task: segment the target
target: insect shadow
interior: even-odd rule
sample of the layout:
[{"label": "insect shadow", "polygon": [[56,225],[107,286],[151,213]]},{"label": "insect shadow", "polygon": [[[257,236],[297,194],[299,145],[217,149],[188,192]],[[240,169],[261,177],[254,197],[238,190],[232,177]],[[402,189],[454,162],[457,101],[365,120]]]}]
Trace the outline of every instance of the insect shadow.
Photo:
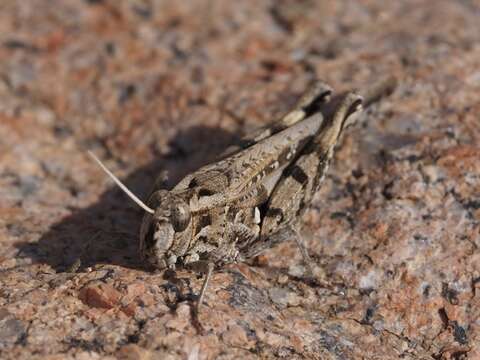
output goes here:
[{"label": "insect shadow", "polygon": [[[27,257],[38,263],[46,263],[58,272],[69,271],[77,264],[82,268],[99,264],[113,264],[136,269],[145,269],[138,252],[138,231],[143,214],[120,189],[113,185],[101,195],[98,201],[89,207],[79,210],[74,210],[72,214],[55,224],[34,243],[23,243],[18,245],[19,250],[18,257]],[[227,147],[240,141],[239,136],[219,128],[197,126],[179,132],[170,142],[170,152],[145,166],[135,170],[121,181],[143,200],[151,190],[155,180],[162,171],[168,173],[167,187],[172,186],[186,175],[199,167],[215,160]]]}]

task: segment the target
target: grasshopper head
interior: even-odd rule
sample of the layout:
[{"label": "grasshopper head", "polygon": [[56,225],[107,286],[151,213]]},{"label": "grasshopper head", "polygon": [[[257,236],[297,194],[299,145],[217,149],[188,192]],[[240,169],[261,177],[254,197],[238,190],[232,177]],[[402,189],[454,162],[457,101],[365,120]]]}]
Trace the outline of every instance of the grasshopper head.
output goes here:
[{"label": "grasshopper head", "polygon": [[178,256],[184,255],[186,243],[188,246],[188,236],[184,236],[190,223],[191,215],[190,208],[184,199],[165,190],[160,190],[155,192],[151,195],[147,204],[144,203],[123,184],[91,151],[89,154],[115,183],[135,202],[146,211],[141,227],[140,236],[140,250],[141,254],[149,263],[157,268],[162,269],[168,267],[174,267]]},{"label": "grasshopper head", "polygon": [[170,267],[174,267],[178,256],[182,249],[177,249],[178,245],[175,240],[182,236],[190,223],[191,215],[190,208],[184,199],[165,190],[159,190],[152,194],[147,204],[150,208],[154,209],[154,214],[146,213],[143,219],[140,232],[140,253],[148,263],[159,269]]}]

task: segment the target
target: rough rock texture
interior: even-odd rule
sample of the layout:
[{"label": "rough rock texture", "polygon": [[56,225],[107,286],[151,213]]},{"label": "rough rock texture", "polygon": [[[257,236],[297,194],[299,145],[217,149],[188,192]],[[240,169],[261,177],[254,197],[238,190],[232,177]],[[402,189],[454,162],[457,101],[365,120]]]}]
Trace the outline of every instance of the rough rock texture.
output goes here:
[{"label": "rough rock texture", "polygon": [[[0,358],[10,359],[172,359],[289,358],[336,359],[480,359],[480,116],[480,2],[476,0],[254,1],[1,0],[0,5]],[[214,274],[200,318],[206,332],[199,334],[192,318],[192,304],[203,280],[187,270],[175,274],[151,273],[142,266],[137,255],[137,232],[141,213],[103,174],[85,153],[91,148],[137,193],[145,197],[156,175],[167,169],[174,179],[210,160],[244,132],[283,113],[312,78],[322,78],[338,89],[361,88],[391,73],[401,81],[393,94],[365,113],[362,124],[347,133],[324,185],[304,221],[311,233],[307,238],[312,256],[325,275],[325,284],[315,285],[303,280],[301,255],[293,242],[285,242],[250,265],[234,264]],[[67,272],[79,255],[83,261],[76,273]]]}]

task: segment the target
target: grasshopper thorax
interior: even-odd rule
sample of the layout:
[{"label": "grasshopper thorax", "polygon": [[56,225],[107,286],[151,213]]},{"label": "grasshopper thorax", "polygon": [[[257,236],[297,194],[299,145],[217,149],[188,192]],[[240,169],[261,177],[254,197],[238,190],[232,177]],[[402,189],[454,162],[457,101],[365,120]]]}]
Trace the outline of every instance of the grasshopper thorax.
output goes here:
[{"label": "grasshopper thorax", "polygon": [[191,221],[191,216],[190,207],[183,198],[168,191],[164,190],[158,190],[151,195],[147,203],[154,210],[154,214],[146,213],[143,219],[140,232],[140,251],[145,260],[157,268],[162,269],[168,267],[174,267],[177,260],[177,256],[184,255],[179,253],[176,244],[176,239],[181,238]]}]

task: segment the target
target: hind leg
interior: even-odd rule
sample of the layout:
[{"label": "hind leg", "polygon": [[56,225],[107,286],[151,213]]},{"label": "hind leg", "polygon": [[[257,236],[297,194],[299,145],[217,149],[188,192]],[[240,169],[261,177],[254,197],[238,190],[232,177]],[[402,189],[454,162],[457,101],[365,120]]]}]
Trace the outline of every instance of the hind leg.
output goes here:
[{"label": "hind leg", "polygon": [[322,183],[333,155],[334,148],[343,130],[360,108],[361,97],[351,93],[339,99],[332,116],[327,114],[323,127],[315,137],[302,151],[301,155],[284,172],[282,176],[275,186],[264,211],[261,228],[261,237],[241,254],[245,258],[255,256],[283,241],[294,239],[302,255],[306,268],[308,278],[322,280],[321,272],[310,258],[305,243],[298,230],[301,224],[302,215],[309,207],[314,195],[319,189]]},{"label": "hind leg", "polygon": [[354,94],[348,94],[342,99],[333,116],[324,118],[325,124],[313,140],[303,149],[301,155],[284,172],[282,176],[275,186],[267,204],[267,208],[262,223],[261,238],[266,239],[281,228],[288,227],[296,227],[304,211],[308,208],[315,193],[319,190],[327,171],[334,152],[334,148],[347,121],[359,109],[360,97]]},{"label": "hind leg", "polygon": [[238,144],[230,147],[222,154],[222,157],[226,157],[238,151],[246,148],[285,129],[301,121],[319,111],[329,99],[332,92],[332,88],[322,81],[316,80],[300,98],[292,109],[279,119],[246,135],[239,140]]}]

